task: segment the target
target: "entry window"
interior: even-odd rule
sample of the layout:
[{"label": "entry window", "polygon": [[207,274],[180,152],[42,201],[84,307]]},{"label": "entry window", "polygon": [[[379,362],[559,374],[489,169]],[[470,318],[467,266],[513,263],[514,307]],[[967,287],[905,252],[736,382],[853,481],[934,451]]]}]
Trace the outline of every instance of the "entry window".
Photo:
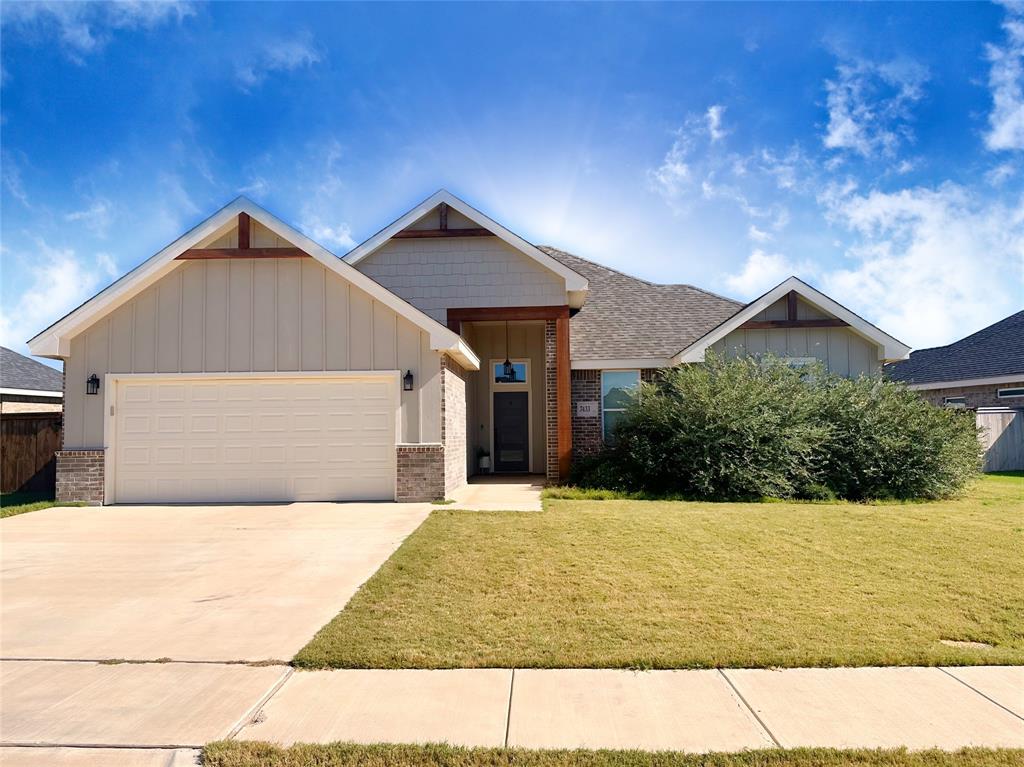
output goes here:
[{"label": "entry window", "polygon": [[955,397],[943,397],[943,406],[950,408],[962,408],[966,407],[966,397],[962,396]]},{"label": "entry window", "polygon": [[527,382],[527,362],[512,362],[511,369],[512,373],[509,377],[505,374],[503,361],[493,363],[493,380],[496,385],[523,384]]},{"label": "entry window", "polygon": [[1015,387],[1013,388],[1008,388],[998,389],[997,394],[998,398],[1002,399],[1007,398],[1024,398],[1024,387]]},{"label": "entry window", "polygon": [[609,443],[613,440],[613,432],[615,427],[622,419],[626,410],[637,390],[640,379],[639,369],[629,371],[602,371],[601,381],[602,387],[601,399],[602,405],[602,425],[604,442]]}]

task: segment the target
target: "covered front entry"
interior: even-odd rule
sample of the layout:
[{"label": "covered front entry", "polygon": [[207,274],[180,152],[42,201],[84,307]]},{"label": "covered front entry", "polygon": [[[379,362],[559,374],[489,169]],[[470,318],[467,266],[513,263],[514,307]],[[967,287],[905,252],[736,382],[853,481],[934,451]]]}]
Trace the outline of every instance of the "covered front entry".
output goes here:
[{"label": "covered front entry", "polygon": [[568,307],[508,307],[510,308],[448,309],[448,327],[460,333],[481,360],[480,370],[467,375],[467,474],[543,474],[556,481],[567,473],[571,450],[571,427],[569,411]]},{"label": "covered front entry", "polygon": [[202,502],[265,502],[335,500],[391,500],[395,498],[397,372],[364,375],[228,376],[111,376],[109,397],[114,401],[108,425],[107,476],[107,501],[121,503]]}]

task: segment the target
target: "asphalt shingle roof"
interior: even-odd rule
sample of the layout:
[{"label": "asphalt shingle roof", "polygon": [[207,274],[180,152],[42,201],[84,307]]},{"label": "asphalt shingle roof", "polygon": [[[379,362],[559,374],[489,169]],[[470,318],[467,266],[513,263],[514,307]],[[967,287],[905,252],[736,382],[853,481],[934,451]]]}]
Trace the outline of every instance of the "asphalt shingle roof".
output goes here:
[{"label": "asphalt shingle roof", "polygon": [[654,357],[665,358],[676,354],[738,311],[745,304],[687,285],[660,285],[636,278],[552,247],[540,246],[541,250],[588,279],[589,291],[584,306],[570,321],[570,348],[573,359],[621,359]]},{"label": "asphalt shingle roof", "polygon": [[912,353],[909,358],[886,366],[886,373],[891,379],[913,384],[921,384],[1015,375],[1020,374],[1024,379],[1024,309],[1000,321],[950,345],[919,350]]},{"label": "asphalt shingle roof", "polygon": [[62,391],[63,385],[61,372],[30,358],[4,347],[0,347],[0,386],[7,388],[43,391]]}]

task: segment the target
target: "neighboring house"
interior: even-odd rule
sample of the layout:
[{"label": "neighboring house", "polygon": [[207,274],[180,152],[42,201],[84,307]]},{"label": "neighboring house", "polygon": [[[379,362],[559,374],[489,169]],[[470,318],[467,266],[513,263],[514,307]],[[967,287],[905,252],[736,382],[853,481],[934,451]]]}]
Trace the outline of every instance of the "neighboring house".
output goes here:
[{"label": "neighboring house", "polygon": [[890,379],[904,382],[934,404],[951,407],[981,408],[988,407],[1024,408],[1024,311],[1020,311],[994,324],[949,345],[915,351],[907,359],[887,365],[884,371]]},{"label": "neighboring house", "polygon": [[658,367],[701,360],[709,347],[728,355],[772,352],[799,362],[817,358],[842,375],[877,374],[885,361],[904,357],[909,348],[794,277],[745,305],[692,287],[654,285],[551,248],[538,248],[452,195],[442,190],[340,258],[245,198],[236,200],[30,341],[32,353],[66,361],[65,449],[58,456],[58,497],[106,502],[227,501],[353,499],[427,500],[448,495],[475,473],[480,452],[489,454],[495,472],[537,472],[555,481],[567,477],[573,455],[595,450],[625,404],[623,393]]},{"label": "neighboring house", "polygon": [[63,391],[62,372],[4,347],[0,347],[0,414],[21,413],[60,412],[62,407]]}]

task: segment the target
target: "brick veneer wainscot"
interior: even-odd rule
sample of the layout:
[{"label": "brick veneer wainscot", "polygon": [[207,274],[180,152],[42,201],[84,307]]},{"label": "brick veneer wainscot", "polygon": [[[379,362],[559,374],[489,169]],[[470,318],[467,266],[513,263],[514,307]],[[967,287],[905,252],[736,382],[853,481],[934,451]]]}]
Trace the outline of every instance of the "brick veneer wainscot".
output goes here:
[{"label": "brick veneer wainscot", "polygon": [[104,500],[104,449],[89,449],[87,450],[61,450],[56,452],[56,500],[66,502],[84,502],[102,504]]},{"label": "brick veneer wainscot", "polygon": [[1005,398],[999,399],[996,392],[1000,389],[1024,387],[1024,381],[1019,382],[990,385],[958,387],[940,389],[918,390],[922,397],[933,404],[942,406],[944,397],[965,397],[966,401],[965,406],[969,408],[988,407],[1024,407],[1024,397]]},{"label": "brick veneer wainscot", "polygon": [[437,443],[432,444],[401,444],[397,446],[397,463],[396,500],[400,502],[423,502],[443,499],[445,495],[445,472],[444,445]]}]

